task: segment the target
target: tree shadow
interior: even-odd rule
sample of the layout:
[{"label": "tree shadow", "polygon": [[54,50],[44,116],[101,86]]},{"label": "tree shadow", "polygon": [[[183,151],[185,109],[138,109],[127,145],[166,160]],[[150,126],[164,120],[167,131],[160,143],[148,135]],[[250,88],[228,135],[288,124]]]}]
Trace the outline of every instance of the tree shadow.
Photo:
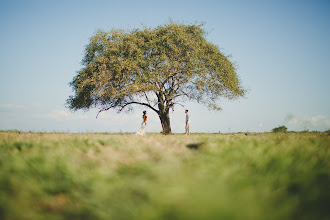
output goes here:
[{"label": "tree shadow", "polygon": [[205,143],[190,143],[192,144],[187,144],[186,147],[193,150],[200,150],[204,144]]}]

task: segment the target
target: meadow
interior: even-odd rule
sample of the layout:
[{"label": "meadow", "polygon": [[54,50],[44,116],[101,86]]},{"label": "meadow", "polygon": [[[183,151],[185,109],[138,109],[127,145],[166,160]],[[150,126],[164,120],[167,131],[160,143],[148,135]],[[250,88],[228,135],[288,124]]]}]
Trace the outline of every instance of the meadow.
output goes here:
[{"label": "meadow", "polygon": [[0,136],[0,219],[6,220],[39,219],[113,219],[118,220],[147,219],[169,219],[173,220],[216,219],[279,220],[292,219],[330,219],[330,149],[329,135],[325,133],[285,133],[239,134],[193,134],[188,137],[178,134],[174,135],[148,134],[142,137],[131,134],[108,134],[30,133],[1,131]]}]

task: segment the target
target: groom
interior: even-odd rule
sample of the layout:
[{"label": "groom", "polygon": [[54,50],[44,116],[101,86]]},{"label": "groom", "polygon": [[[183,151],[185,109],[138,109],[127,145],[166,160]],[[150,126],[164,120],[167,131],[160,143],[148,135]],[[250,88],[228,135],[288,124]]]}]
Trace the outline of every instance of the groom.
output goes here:
[{"label": "groom", "polygon": [[190,117],[188,113],[188,110],[187,109],[185,110],[186,118],[185,133],[186,137],[188,135],[190,135],[189,126],[190,121]]}]

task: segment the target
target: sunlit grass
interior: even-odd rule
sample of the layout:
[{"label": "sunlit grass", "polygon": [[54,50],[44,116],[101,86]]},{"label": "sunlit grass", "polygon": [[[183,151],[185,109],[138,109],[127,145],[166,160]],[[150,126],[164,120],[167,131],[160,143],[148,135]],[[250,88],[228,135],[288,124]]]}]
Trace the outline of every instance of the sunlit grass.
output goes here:
[{"label": "sunlit grass", "polygon": [[195,134],[188,137],[181,135],[164,136],[159,134],[149,134],[143,137],[127,134],[85,134],[0,132],[0,219],[218,219],[328,219],[330,215],[328,207],[330,203],[330,168],[329,137],[325,133],[249,134]]}]

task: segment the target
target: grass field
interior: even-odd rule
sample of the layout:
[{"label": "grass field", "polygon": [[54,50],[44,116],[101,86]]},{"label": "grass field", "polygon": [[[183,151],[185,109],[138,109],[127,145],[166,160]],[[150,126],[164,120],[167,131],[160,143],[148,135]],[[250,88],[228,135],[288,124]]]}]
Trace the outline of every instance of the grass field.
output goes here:
[{"label": "grass field", "polygon": [[181,219],[185,220],[204,219],[249,219],[253,220],[292,219],[330,219],[330,145],[329,136],[325,133],[289,133],[277,134],[271,133],[255,134],[194,134],[188,137],[181,135],[164,136],[159,134],[152,134],[142,137],[131,134],[83,134],[0,132],[0,219],[8,220],[35,219],[128,219],[156,219]]}]

